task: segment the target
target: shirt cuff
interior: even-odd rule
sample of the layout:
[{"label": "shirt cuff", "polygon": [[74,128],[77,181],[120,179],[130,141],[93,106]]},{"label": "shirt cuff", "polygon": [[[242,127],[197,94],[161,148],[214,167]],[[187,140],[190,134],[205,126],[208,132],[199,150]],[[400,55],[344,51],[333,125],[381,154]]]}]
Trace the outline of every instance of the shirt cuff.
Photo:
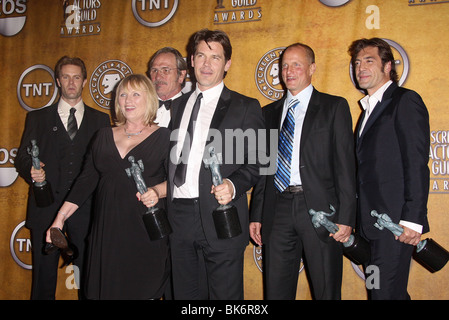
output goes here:
[{"label": "shirt cuff", "polygon": [[399,224],[415,231],[422,234],[422,232],[423,226],[412,222],[401,220],[400,219]]},{"label": "shirt cuff", "polygon": [[231,183],[231,184],[233,188],[232,200],[233,199],[235,198],[236,191],[235,186],[231,180],[227,178],[224,179],[228,181]]}]

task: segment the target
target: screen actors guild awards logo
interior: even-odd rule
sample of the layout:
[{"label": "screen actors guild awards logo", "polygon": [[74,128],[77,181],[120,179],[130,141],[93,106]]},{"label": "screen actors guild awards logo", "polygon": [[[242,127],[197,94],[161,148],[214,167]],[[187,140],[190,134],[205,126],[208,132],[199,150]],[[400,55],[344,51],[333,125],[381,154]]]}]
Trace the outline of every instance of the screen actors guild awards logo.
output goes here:
[{"label": "screen actors guild awards logo", "polygon": [[62,5],[62,23],[60,29],[60,33],[61,37],[75,37],[93,35],[99,35],[101,30],[101,24],[97,20],[99,10],[102,4],[100,0],[83,0],[85,1],[75,0],[71,1],[67,0],[63,0]]},{"label": "screen actors guild awards logo", "polygon": [[273,49],[264,54],[257,64],[255,72],[255,81],[258,89],[262,94],[262,95],[271,100],[276,101],[280,99],[284,95],[284,90],[281,83],[280,64],[280,56],[285,48],[286,47],[279,47],[274,49]]},{"label": "screen actors guild awards logo", "polygon": [[229,3],[224,3],[224,0],[216,0],[216,4],[213,19],[214,24],[228,24],[235,23],[250,22],[261,21],[262,15],[262,9],[260,6],[256,6],[257,4],[257,0],[228,0]]},{"label": "screen actors guild awards logo", "polygon": [[127,64],[122,61],[118,60],[109,60],[100,64],[94,71],[91,76],[89,85],[90,91],[91,96],[97,105],[105,109],[110,109],[111,102],[112,98],[112,92],[116,85],[120,80],[128,75],[133,73],[131,69]]}]

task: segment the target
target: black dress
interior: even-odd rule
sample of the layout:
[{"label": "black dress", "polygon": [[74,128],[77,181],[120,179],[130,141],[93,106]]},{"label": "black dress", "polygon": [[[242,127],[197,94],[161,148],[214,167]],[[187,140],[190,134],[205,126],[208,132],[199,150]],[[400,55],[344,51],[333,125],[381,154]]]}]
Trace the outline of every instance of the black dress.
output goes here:
[{"label": "black dress", "polygon": [[[80,205],[96,187],[94,212],[91,232],[89,237],[87,263],[85,276],[86,280],[84,288],[88,299],[154,299],[162,296],[169,273],[168,252],[168,239],[154,241],[150,240],[142,220],[142,215],[147,208],[136,198],[137,188],[133,178],[128,176],[125,170],[132,165],[127,159],[131,154],[136,161],[142,159],[144,166],[143,177],[148,188],[166,180],[165,162],[167,162],[170,131],[165,128],[159,128],[122,158],[114,142],[112,128],[104,128],[99,131],[87,157],[84,168],[66,201]],[[165,202],[162,198],[156,206],[164,207]]]}]

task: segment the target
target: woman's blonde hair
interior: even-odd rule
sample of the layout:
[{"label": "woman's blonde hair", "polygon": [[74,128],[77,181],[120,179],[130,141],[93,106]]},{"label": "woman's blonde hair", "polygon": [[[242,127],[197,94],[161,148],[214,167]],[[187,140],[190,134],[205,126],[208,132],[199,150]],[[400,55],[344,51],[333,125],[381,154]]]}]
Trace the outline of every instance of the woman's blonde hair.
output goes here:
[{"label": "woman's blonde hair", "polygon": [[119,96],[122,91],[127,89],[129,84],[133,89],[143,91],[147,93],[147,100],[145,113],[144,118],[144,124],[149,125],[153,124],[156,117],[156,115],[159,105],[156,91],[154,86],[150,79],[144,75],[140,74],[131,74],[120,81],[118,85],[116,90],[115,105],[115,109],[116,125],[122,125],[126,122],[126,118],[123,114],[119,104]]}]

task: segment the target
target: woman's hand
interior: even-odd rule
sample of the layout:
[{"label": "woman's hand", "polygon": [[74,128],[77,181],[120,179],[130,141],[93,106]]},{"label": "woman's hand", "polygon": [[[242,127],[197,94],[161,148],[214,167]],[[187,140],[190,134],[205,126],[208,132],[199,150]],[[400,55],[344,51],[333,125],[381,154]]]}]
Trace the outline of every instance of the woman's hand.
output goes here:
[{"label": "woman's hand", "polygon": [[153,188],[151,187],[146,190],[148,191],[141,195],[138,191],[136,195],[138,199],[138,200],[142,202],[146,207],[152,207],[156,205],[159,199],[159,195],[155,188]]}]

